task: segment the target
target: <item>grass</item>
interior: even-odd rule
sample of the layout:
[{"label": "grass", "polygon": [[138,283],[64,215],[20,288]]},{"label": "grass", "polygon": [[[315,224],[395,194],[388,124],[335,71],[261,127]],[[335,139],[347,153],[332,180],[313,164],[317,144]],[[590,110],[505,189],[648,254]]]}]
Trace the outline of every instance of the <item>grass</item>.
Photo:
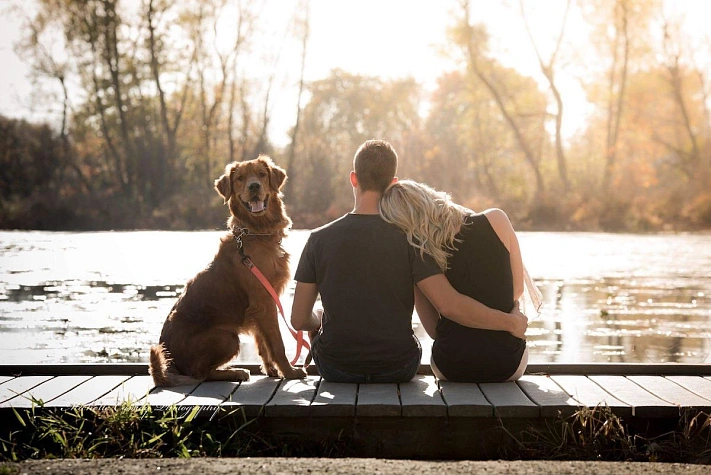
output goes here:
[{"label": "grass", "polygon": [[159,411],[148,405],[134,405],[128,402],[118,406],[98,407],[81,406],[68,409],[45,409],[40,400],[30,409],[22,410],[13,409],[14,419],[0,425],[0,461],[15,462],[31,459],[68,458],[134,458],[252,456],[305,456],[326,453],[337,456],[345,445],[336,440],[323,442],[317,446],[295,440],[277,439],[250,429],[250,425],[257,419],[247,419],[241,409],[219,410],[210,417],[200,416],[200,406],[193,407],[189,412],[181,412],[174,406]]},{"label": "grass", "polygon": [[[0,421],[0,462],[16,462],[31,459],[74,458],[158,458],[292,456],[342,457],[352,455],[351,439],[342,433],[318,442],[304,440],[296,435],[287,438],[256,429],[252,424],[257,419],[248,419],[241,409],[219,410],[207,418],[198,406],[182,412],[174,406],[159,410],[148,405],[135,405],[128,402],[118,406],[59,409],[45,408],[41,401],[36,401],[31,409],[13,410],[11,418]],[[649,427],[635,432],[607,407],[600,406],[593,408],[580,408],[573,416],[551,420],[543,427],[538,426],[516,431],[502,427],[513,442],[500,457],[507,459],[559,460],[645,461],[711,464],[711,415],[697,411],[683,411],[676,427],[651,437]],[[0,475],[6,467],[0,466]]]},{"label": "grass", "polygon": [[686,409],[682,412],[676,428],[652,437],[637,434],[607,406],[599,406],[594,408],[581,408],[570,417],[558,419],[546,425],[545,429],[532,429],[524,431],[517,437],[507,431],[516,443],[512,453],[506,454],[508,458],[567,460],[642,461],[711,464],[711,415],[704,412]]}]

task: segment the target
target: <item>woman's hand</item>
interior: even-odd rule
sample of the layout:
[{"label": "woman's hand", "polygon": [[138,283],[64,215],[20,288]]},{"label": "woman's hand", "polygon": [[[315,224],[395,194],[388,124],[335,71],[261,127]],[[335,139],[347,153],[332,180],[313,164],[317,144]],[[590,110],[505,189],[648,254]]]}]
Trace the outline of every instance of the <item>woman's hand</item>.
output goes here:
[{"label": "woman's hand", "polygon": [[528,319],[525,314],[522,313],[520,309],[519,301],[516,301],[514,307],[510,313],[511,327],[508,331],[514,336],[518,338],[525,339],[525,333],[527,329],[528,325]]}]

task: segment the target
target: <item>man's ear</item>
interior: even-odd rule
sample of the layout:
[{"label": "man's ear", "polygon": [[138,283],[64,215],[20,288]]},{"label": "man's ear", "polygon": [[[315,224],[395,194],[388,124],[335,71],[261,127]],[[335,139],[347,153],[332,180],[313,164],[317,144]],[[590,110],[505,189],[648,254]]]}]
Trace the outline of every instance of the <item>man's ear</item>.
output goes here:
[{"label": "man's ear", "polygon": [[218,193],[222,196],[225,204],[228,202],[232,194],[231,172],[235,168],[231,165],[228,165],[223,175],[215,181],[215,188]]},{"label": "man's ear", "polygon": [[356,188],[358,185],[358,180],[355,171],[351,171],[350,174],[350,182],[353,188]]},{"label": "man's ear", "polygon": [[398,178],[396,175],[392,180],[390,184],[390,185],[394,184],[398,182]]}]

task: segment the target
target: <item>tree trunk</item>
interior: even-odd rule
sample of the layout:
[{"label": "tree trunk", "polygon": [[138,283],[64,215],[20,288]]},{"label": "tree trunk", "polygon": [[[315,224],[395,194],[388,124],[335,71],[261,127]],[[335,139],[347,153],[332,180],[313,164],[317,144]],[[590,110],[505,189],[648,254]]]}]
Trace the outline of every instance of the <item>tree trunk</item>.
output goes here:
[{"label": "tree trunk", "polygon": [[297,97],[296,120],[292,132],[288,158],[286,168],[289,175],[292,190],[295,186],[297,175],[297,167],[294,166],[296,151],[297,141],[302,110],[301,105],[305,82],[304,77],[307,54],[307,47],[309,35],[310,5],[309,0],[304,0],[305,11],[302,25],[303,29],[302,40],[302,49],[299,88]]},{"label": "tree trunk", "polygon": [[[628,16],[627,6],[625,0],[619,0],[615,6],[616,12],[619,7],[621,14],[621,25],[617,26],[617,12],[615,16],[616,32],[614,47],[613,62],[611,67],[608,91],[609,95],[608,104],[607,147],[605,153],[605,165],[601,189],[603,196],[607,196],[612,180],[617,159],[617,150],[618,140],[625,95],[629,55]],[[618,55],[619,41],[622,41],[623,54],[617,94],[615,94],[616,84],[616,75],[619,59]],[[620,26],[622,35],[620,38]]]}]

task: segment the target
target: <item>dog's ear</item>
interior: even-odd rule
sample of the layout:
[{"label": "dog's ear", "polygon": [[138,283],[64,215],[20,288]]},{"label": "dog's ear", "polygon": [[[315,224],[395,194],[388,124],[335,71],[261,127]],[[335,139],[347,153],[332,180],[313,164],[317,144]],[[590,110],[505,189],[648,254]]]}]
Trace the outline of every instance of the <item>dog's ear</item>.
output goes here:
[{"label": "dog's ear", "polygon": [[280,190],[284,184],[286,180],[287,176],[285,170],[278,166],[272,164],[270,168],[270,185],[276,190]]},{"label": "dog's ear", "polygon": [[215,188],[218,193],[222,196],[224,200],[224,205],[228,202],[232,194],[232,185],[231,174],[234,169],[234,165],[232,164],[227,166],[224,174],[219,178],[215,182]]},{"label": "dog's ear", "polygon": [[270,187],[274,190],[279,191],[284,184],[287,178],[286,171],[280,167],[276,165],[270,157],[264,154],[260,154],[257,159],[266,165],[269,171],[270,175]]}]

